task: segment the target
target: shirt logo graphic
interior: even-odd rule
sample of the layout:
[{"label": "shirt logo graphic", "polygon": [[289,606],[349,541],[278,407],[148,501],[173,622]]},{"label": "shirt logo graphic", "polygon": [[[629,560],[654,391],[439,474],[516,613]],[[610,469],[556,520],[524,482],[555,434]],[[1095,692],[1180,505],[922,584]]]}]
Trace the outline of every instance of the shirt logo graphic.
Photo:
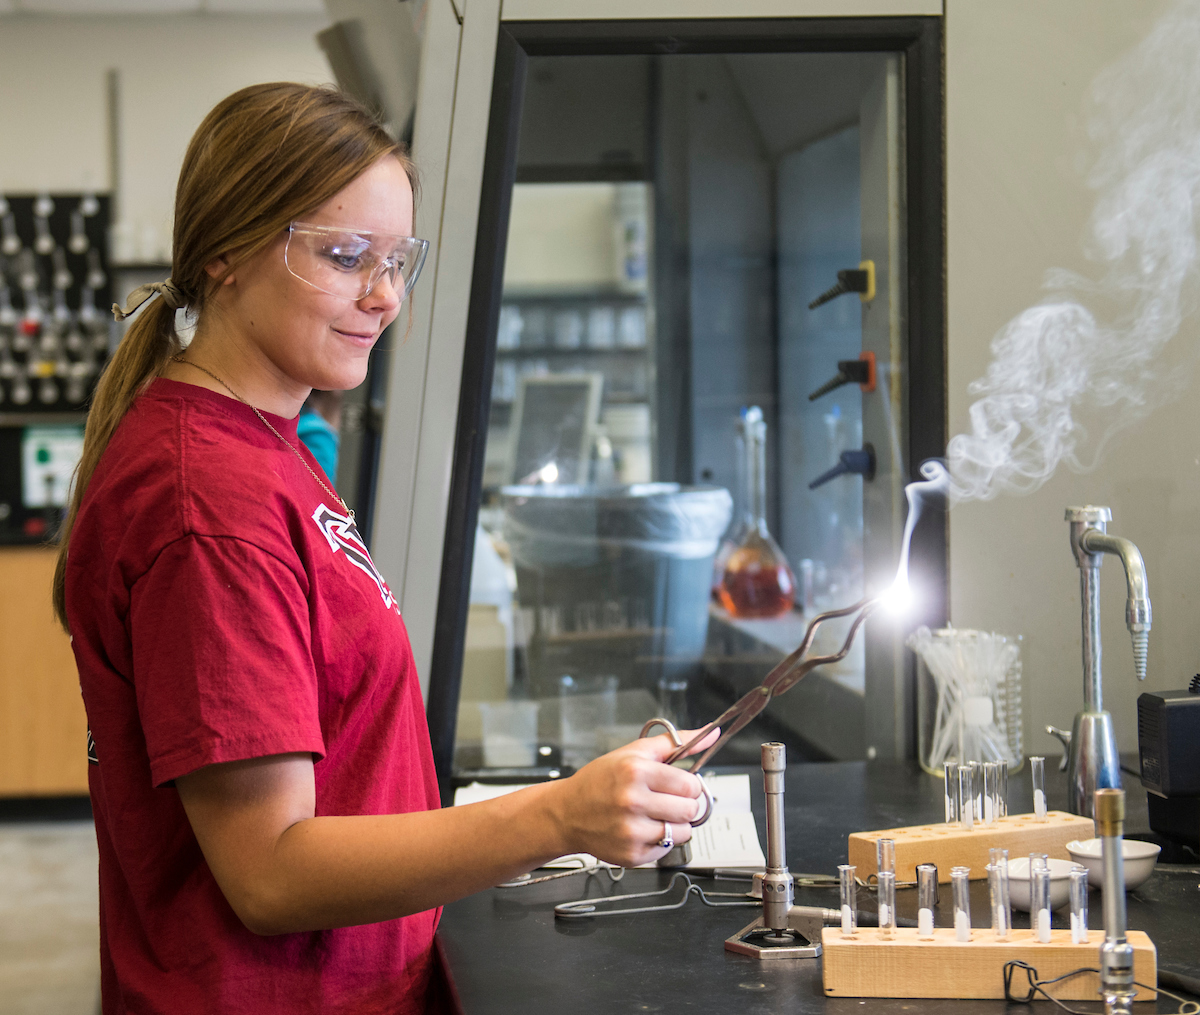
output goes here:
[{"label": "shirt logo graphic", "polygon": [[398,609],[396,601],[388,586],[373,562],[352,517],[336,513],[322,502],[311,516],[334,552],[342,551],[349,562],[364,572],[376,583],[386,609]]}]

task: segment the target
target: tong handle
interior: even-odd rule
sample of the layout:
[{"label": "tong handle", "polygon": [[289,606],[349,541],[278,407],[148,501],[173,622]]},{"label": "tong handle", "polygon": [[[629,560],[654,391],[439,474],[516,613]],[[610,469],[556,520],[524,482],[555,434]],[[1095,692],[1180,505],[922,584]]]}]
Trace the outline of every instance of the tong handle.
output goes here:
[{"label": "tong handle", "polygon": [[[640,737],[645,738],[653,728],[662,726],[675,746],[676,750],[668,760],[668,764],[678,759],[680,750],[685,746],[682,741],[678,731],[674,724],[666,718],[656,717],[646,722],[641,731]],[[715,799],[705,780],[700,776],[700,781],[705,802],[705,809],[700,816],[690,821],[691,827],[698,827],[706,823],[711,816],[715,805]]]}]

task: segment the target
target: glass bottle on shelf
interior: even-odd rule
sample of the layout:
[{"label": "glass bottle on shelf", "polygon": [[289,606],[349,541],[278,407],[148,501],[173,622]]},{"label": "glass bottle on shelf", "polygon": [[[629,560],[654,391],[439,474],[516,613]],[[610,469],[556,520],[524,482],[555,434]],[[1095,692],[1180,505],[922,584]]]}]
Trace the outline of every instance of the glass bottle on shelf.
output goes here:
[{"label": "glass bottle on shelf", "polygon": [[735,451],[736,489],[731,492],[734,498],[733,519],[728,530],[722,539],[714,559],[712,579],[712,598],[721,603],[721,589],[727,563],[731,555],[743,541],[749,530],[750,503],[747,499],[748,474],[744,419],[750,411],[761,413],[760,409],[743,407],[735,427]]},{"label": "glass bottle on shelf", "polygon": [[770,534],[765,517],[766,499],[766,462],[765,449],[766,427],[760,407],[754,406],[744,410],[739,426],[743,455],[742,521],[732,535],[735,544],[728,554],[717,590],[720,603],[732,616],[746,618],[767,618],[781,615],[792,608],[796,588],[795,578],[783,552]]}]

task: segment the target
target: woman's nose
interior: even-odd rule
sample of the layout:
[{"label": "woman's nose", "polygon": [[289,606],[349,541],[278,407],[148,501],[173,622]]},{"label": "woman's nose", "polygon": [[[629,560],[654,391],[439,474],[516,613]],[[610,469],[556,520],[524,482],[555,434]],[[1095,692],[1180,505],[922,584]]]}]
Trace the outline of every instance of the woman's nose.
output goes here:
[{"label": "woman's nose", "polygon": [[398,290],[393,284],[388,273],[384,272],[374,284],[371,290],[360,302],[364,309],[374,310],[379,309],[386,313],[397,309],[404,299],[404,284],[401,276],[397,276]]}]

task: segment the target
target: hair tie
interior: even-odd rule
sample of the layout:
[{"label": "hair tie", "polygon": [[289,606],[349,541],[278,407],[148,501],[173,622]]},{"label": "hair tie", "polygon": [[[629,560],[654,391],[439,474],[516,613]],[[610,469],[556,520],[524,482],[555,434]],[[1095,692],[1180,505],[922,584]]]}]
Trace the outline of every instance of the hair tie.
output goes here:
[{"label": "hair tie", "polygon": [[187,301],[183,293],[169,277],[162,282],[150,283],[136,288],[129,294],[124,309],[114,302],[112,310],[116,321],[120,322],[131,316],[144,304],[158,294],[167,306],[174,310],[185,306]]}]

